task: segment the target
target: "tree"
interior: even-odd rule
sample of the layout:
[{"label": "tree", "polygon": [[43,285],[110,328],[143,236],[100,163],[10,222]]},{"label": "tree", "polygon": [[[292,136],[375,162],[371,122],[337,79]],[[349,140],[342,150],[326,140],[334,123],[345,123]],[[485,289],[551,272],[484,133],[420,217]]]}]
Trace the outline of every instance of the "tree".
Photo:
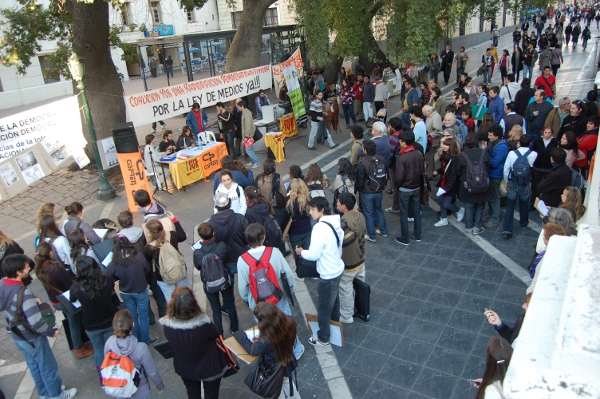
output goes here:
[{"label": "tree", "polygon": [[[31,60],[42,49],[41,42],[45,40],[56,40],[57,50],[49,58],[55,67],[46,73],[57,75],[61,74],[66,80],[71,78],[67,68],[67,60],[72,51],[85,58],[86,70],[84,81],[88,95],[92,115],[98,140],[112,135],[110,131],[117,123],[125,122],[125,107],[122,85],[111,57],[110,47],[120,44],[115,37],[110,35],[109,18],[109,2],[102,0],[52,0],[48,8],[43,10],[34,0],[20,0],[20,4],[17,8],[0,10],[6,28],[3,40],[0,44],[0,62],[6,66],[16,66],[18,72],[24,75],[31,64]],[[201,8],[208,0],[179,0],[180,6],[190,10],[196,7]],[[88,128],[83,128],[84,133],[89,141]]]}]

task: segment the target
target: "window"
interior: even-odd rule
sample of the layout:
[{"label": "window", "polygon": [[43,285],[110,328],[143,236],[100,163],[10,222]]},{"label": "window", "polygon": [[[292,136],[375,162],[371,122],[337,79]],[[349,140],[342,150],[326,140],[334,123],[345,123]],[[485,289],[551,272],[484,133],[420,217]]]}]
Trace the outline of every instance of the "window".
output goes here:
[{"label": "window", "polygon": [[162,21],[161,22],[160,6],[158,1],[151,1],[150,4],[152,18],[155,25],[160,24]]},{"label": "window", "polygon": [[128,27],[130,24],[130,14],[129,3],[122,3],[120,7],[120,9],[122,24],[124,27]]},{"label": "window", "polygon": [[232,17],[232,28],[234,29],[238,29],[240,25],[241,20],[242,12],[233,12],[231,13]]},{"label": "window", "polygon": [[278,25],[278,19],[277,8],[270,8],[266,11],[264,19],[263,26],[273,26]]},{"label": "window", "polygon": [[194,20],[193,11],[187,11],[186,13],[187,21],[189,22],[193,22]]},{"label": "window", "polygon": [[57,73],[53,74],[52,67],[51,63],[49,62],[45,56],[38,56],[41,69],[45,84],[53,83],[58,81],[59,83],[60,79]]}]

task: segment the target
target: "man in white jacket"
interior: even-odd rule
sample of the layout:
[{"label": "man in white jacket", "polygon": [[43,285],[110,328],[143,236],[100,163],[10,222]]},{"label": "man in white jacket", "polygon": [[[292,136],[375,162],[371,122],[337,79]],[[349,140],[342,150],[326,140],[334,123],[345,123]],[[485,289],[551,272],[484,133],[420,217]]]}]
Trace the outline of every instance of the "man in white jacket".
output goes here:
[{"label": "man in white jacket", "polygon": [[522,88],[516,81],[515,83],[515,78],[514,74],[510,73],[505,76],[504,80],[504,84],[501,89],[499,95],[505,104],[515,101],[517,93]]},{"label": "man in white jacket", "polygon": [[295,248],[296,254],[309,261],[316,261],[317,272],[320,276],[318,287],[319,302],[318,307],[318,320],[319,330],[316,338],[310,337],[308,341],[312,345],[329,347],[330,331],[329,324],[330,320],[339,321],[340,314],[339,293],[339,285],[344,269],[344,264],[341,258],[344,233],[341,227],[339,215],[331,215],[331,210],[325,197],[314,197],[309,204],[311,217],[318,222],[313,228],[311,235],[311,243],[309,249],[305,250],[300,247]]}]

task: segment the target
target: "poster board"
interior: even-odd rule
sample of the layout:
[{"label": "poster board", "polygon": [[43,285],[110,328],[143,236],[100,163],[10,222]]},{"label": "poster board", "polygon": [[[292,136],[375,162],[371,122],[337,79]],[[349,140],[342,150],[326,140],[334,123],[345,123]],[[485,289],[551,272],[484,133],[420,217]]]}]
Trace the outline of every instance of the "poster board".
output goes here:
[{"label": "poster board", "polygon": [[[125,191],[130,211],[135,212],[139,211],[138,207],[135,205],[134,196],[135,191],[141,189],[145,190],[149,193],[152,193],[145,170],[141,155],[138,151],[134,153],[118,153],[118,160],[123,178]],[[153,196],[150,194],[151,200]]]},{"label": "poster board", "polygon": [[99,141],[98,146],[99,152],[101,155],[101,159],[103,166],[105,170],[112,167],[117,165],[119,162],[117,154],[116,148],[113,137],[109,137]]},{"label": "poster board", "polygon": [[[243,361],[248,364],[250,364],[260,356],[253,356],[248,354],[244,349],[238,342],[234,336],[224,340],[224,345],[232,351],[235,354],[237,358]],[[246,333],[254,331],[258,331],[257,327],[255,327],[245,330]]]},{"label": "poster board", "polygon": [[0,184],[6,196],[2,195],[2,200],[10,198],[24,191],[30,186],[51,173],[54,169],[51,164],[52,159],[39,141],[38,143],[32,146],[10,158],[0,163]]},{"label": "poster board", "polygon": [[[342,347],[345,346],[342,325],[340,322],[330,320],[329,324],[330,326],[330,344]],[[305,314],[306,319],[309,333],[311,336],[316,337],[318,325],[318,316],[309,314]],[[316,329],[313,332],[313,327]]]}]

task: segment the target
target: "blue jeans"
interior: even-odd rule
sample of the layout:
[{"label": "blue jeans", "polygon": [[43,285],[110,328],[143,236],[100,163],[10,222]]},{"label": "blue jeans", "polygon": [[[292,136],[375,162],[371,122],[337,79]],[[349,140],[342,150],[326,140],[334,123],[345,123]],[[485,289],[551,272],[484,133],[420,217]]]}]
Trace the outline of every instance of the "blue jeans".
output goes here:
[{"label": "blue jeans", "polygon": [[363,210],[365,215],[367,231],[368,236],[373,239],[376,239],[375,224],[379,225],[382,234],[388,234],[385,216],[382,207],[383,192],[377,193],[360,193],[363,201]]},{"label": "blue jeans", "polygon": [[441,197],[440,210],[441,218],[447,218],[447,211],[450,210],[454,212],[457,212],[461,209],[451,201],[455,198],[452,196],[448,196],[444,195]]},{"label": "blue jeans", "polygon": [[82,313],[80,312],[72,314],[66,310],[62,304],[58,305],[53,305],[54,309],[61,311],[65,317],[68,321],[69,325],[69,329],[74,349],[80,349],[83,347],[83,343],[81,339],[82,317]]},{"label": "blue jeans", "polygon": [[365,121],[368,121],[369,118],[373,118],[374,114],[373,112],[374,108],[374,103],[372,102],[363,102],[363,113],[365,117]]},{"label": "blue jeans", "polygon": [[[313,148],[314,147],[314,143],[317,132],[318,131],[319,123],[326,123],[326,121],[324,122],[315,121],[315,122],[311,121],[311,129],[308,142],[308,146],[309,148]],[[327,140],[331,148],[335,145],[335,144],[329,131],[327,131]]]},{"label": "blue jeans", "polygon": [[125,306],[132,314],[134,323],[133,330],[133,335],[137,338],[139,342],[147,343],[150,341],[149,330],[149,317],[148,313],[149,303],[149,295],[147,290],[145,290],[141,293],[137,294],[121,293],[121,297]]},{"label": "blue jeans", "polygon": [[523,74],[523,78],[527,78],[531,79],[533,74],[533,66],[523,65],[523,70],[524,70]]},{"label": "blue jeans", "polygon": [[489,221],[491,224],[500,223],[500,186],[502,179],[489,178],[489,182],[488,199],[489,209],[489,213],[491,217]]},{"label": "blue jeans", "polygon": [[101,367],[104,357],[104,347],[106,342],[113,334],[113,326],[107,328],[93,331],[85,330],[91,342],[94,349],[94,361],[97,368]]},{"label": "blue jeans", "polygon": [[341,280],[342,274],[340,276],[330,279],[319,279],[318,288],[318,322],[319,330],[317,334],[319,340],[323,342],[329,342],[330,336],[330,328],[329,324],[330,320],[339,321],[340,313],[339,290],[339,285]]},{"label": "blue jeans", "polygon": [[170,284],[165,281],[157,281],[157,283],[161,290],[167,303],[170,301],[173,292],[176,287],[183,286],[188,286],[188,282],[187,275],[186,277],[178,281],[174,284]]},{"label": "blue jeans", "polygon": [[33,378],[37,390],[40,397],[50,396],[51,398],[55,398],[59,397],[62,391],[61,387],[62,381],[58,373],[58,367],[51,348],[50,347],[46,336],[39,336],[32,341],[33,347],[26,341],[20,339],[13,336],[14,343],[23,355]]},{"label": "blue jeans", "polygon": [[167,77],[170,75],[172,77],[174,77],[173,72],[173,66],[171,65],[167,65],[166,64],[165,69],[166,67]]},{"label": "blue jeans", "polygon": [[483,82],[484,84],[491,83],[490,74],[490,67],[487,67],[489,68],[483,70]]},{"label": "blue jeans", "polygon": [[292,249],[292,251],[294,251],[296,246],[300,246],[304,249],[308,249],[310,245],[310,238],[311,234],[310,232],[305,234],[299,235],[289,235],[290,244]]},{"label": "blue jeans", "polygon": [[418,188],[412,191],[405,191],[399,190],[400,213],[401,235],[401,240],[405,242],[409,242],[408,219],[410,213],[414,219],[414,235],[417,239],[421,239],[421,215],[420,194],[420,190]]},{"label": "blue jeans", "polygon": [[346,125],[349,126],[349,118],[351,117],[352,120],[354,125],[358,124],[357,123],[356,117],[355,117],[353,109],[353,104],[342,104]]},{"label": "blue jeans", "polygon": [[516,203],[518,199],[519,205],[520,225],[524,227],[527,226],[529,218],[529,201],[531,194],[531,186],[529,183],[522,186],[508,182],[507,187],[507,203],[504,217],[503,228],[503,233],[508,233],[512,234],[514,217],[513,217]]},{"label": "blue jeans", "polygon": [[485,203],[472,203],[464,202],[465,212],[465,226],[468,230],[474,227],[482,228],[482,220],[483,212],[485,207]]},{"label": "blue jeans", "polygon": [[464,67],[458,67],[458,63],[457,65],[456,74],[456,84],[459,84],[460,82],[460,76],[464,71]]},{"label": "blue jeans", "polygon": [[[223,302],[230,319],[230,327],[232,331],[237,331],[239,327],[235,303],[234,289],[233,286],[225,290],[221,291],[220,293],[223,298]],[[219,293],[220,292],[212,293],[205,292],[213,313],[213,320],[221,335],[223,334],[223,330],[221,308]]]},{"label": "blue jeans", "polygon": [[261,164],[258,158],[255,153],[253,146],[253,145],[250,146],[245,148],[247,154],[250,158],[253,163],[261,165],[259,164]]}]

